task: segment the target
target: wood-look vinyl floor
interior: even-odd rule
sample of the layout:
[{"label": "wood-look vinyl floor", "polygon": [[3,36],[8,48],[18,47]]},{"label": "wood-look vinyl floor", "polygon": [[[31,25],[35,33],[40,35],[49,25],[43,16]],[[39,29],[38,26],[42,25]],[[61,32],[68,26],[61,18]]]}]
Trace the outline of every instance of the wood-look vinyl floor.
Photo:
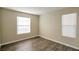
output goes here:
[{"label": "wood-look vinyl floor", "polygon": [[1,47],[1,51],[79,51],[70,47],[68,47],[58,43],[50,41],[40,37],[36,37],[38,38],[33,38],[26,40],[25,40],[18,42],[6,45]]}]

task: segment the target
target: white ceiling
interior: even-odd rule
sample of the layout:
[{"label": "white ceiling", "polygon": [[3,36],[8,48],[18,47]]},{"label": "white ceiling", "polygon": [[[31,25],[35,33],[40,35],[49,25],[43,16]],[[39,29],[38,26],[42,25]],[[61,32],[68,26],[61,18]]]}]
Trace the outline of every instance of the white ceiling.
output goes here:
[{"label": "white ceiling", "polygon": [[34,14],[39,15],[46,13],[52,12],[63,9],[64,8],[66,7],[7,7],[5,8],[10,9],[22,12]]}]

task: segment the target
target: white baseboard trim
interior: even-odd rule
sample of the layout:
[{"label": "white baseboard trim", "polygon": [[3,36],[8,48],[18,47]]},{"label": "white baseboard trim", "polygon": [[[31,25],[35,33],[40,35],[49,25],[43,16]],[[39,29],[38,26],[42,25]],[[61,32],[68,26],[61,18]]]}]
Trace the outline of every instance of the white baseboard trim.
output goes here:
[{"label": "white baseboard trim", "polygon": [[17,42],[28,39],[39,36],[40,35],[35,35],[37,36],[34,36],[26,38],[21,39],[8,42],[0,44],[0,46],[1,46],[13,43]]},{"label": "white baseboard trim", "polygon": [[68,44],[66,43],[61,42],[56,40],[54,40],[51,38],[45,36],[41,36],[40,34],[40,37],[53,41],[61,44],[67,46],[71,47],[75,49],[78,49],[79,51],[79,48]]},{"label": "white baseboard trim", "polygon": [[35,35],[37,36],[28,37],[30,38],[25,38],[13,41],[0,44],[0,47],[3,45],[9,44],[17,42],[24,40],[35,37],[39,36],[46,39],[59,43],[65,45],[79,50],[79,48],[68,44],[66,43],[61,42],[56,40],[54,40],[48,37],[39,35]]}]

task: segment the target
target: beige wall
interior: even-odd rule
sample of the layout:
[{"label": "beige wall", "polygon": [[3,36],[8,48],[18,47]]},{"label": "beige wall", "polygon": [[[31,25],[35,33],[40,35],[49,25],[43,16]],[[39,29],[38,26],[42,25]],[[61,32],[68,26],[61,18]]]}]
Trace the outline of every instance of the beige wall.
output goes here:
[{"label": "beige wall", "polygon": [[0,45],[1,43],[1,38],[2,40],[1,35],[1,8],[0,11]]},{"label": "beige wall", "polygon": [[[40,30],[40,35],[44,37],[49,38],[52,40],[61,42],[69,45],[74,47],[79,48],[79,8],[68,8],[58,11],[46,14],[40,16],[40,24],[39,22]],[[69,14],[70,13],[77,13],[78,14],[77,23],[77,37],[75,38],[70,38],[62,36],[61,31],[61,19],[62,21],[61,16],[64,14]]]},{"label": "beige wall", "polygon": [[[37,15],[26,14],[24,13],[13,11],[5,9],[2,9],[2,20],[1,18],[2,22],[2,36],[3,40],[2,38],[2,43],[5,43],[13,41],[18,40],[25,38],[28,38],[33,36],[37,36],[39,32],[38,28],[39,29],[38,25],[39,27],[39,22],[38,24],[39,20],[39,16]],[[31,19],[31,33],[24,34],[18,35],[17,34],[17,26],[16,28],[17,17],[16,19],[17,16],[30,17]]]}]

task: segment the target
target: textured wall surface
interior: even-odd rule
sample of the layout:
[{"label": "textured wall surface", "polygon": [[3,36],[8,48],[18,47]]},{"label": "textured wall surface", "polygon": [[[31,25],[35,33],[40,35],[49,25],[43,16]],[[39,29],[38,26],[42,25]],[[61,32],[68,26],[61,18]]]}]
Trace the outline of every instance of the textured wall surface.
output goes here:
[{"label": "textured wall surface", "polygon": [[[17,40],[30,37],[38,35],[39,31],[38,29],[39,29],[38,25],[39,27],[39,16],[37,15],[26,14],[24,13],[14,11],[5,9],[2,9],[2,20],[1,18],[2,22],[2,37],[3,35],[2,43],[5,43]],[[17,35],[17,26],[16,28],[17,24],[17,16],[28,17],[32,18],[31,19],[31,33],[29,33]]]},{"label": "textured wall surface", "polygon": [[[66,8],[64,9],[59,11],[53,12],[46,14],[40,16],[40,24],[39,22],[40,26],[40,35],[48,38],[52,38],[50,39],[53,40],[61,42],[75,47],[79,48],[79,8]],[[67,14],[71,14],[72,13],[77,13],[77,28],[76,33],[77,37],[75,38],[66,37],[62,36],[61,32],[62,34],[62,32],[61,28],[62,29],[61,23],[62,19],[61,20],[62,15]]]}]

